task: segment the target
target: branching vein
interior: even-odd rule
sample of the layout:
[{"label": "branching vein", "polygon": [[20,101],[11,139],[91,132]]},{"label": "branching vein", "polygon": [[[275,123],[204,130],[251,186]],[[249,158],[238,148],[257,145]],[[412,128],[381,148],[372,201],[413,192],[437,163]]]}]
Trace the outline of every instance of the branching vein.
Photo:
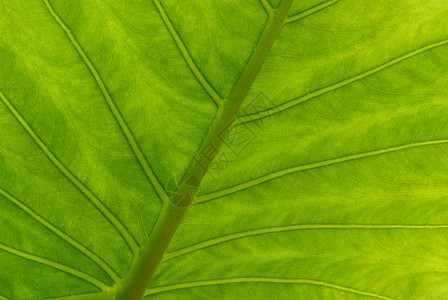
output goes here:
[{"label": "branching vein", "polygon": [[70,30],[56,13],[52,7],[48,0],[42,0],[52,16],[64,32],[88,68],[94,78],[110,109],[120,127],[136,157],[141,167],[157,193],[164,202],[168,201],[168,197],[163,187],[155,174],[152,170],[134,136],[120,112],[111,96],[100,75],[87,55]]},{"label": "branching vein", "polygon": [[169,32],[176,44],[184,59],[198,81],[209,95],[214,101],[218,107],[223,106],[223,100],[219,94],[217,93],[204,76],[197,66],[185,45],[173,25],[170,19],[166,13],[164,9],[159,0],[153,0],[154,3],[163,21]]},{"label": "branching vein", "polygon": [[40,148],[49,159],[64,176],[89,199],[117,230],[122,236],[129,246],[131,250],[135,253],[138,251],[138,246],[131,235],[123,225],[101,201],[77,178],[65,167],[40,138],[2,92],[0,92],[0,98],[10,111],[12,114],[22,126],[28,134]]},{"label": "branching vein", "polygon": [[22,210],[32,218],[44,226],[56,235],[89,258],[98,265],[102,270],[108,274],[111,279],[116,283],[120,282],[120,278],[117,274],[111,267],[95,254],[84,246],[60,230],[36,213],[10,194],[0,188],[0,195],[4,196],[7,199],[20,209]]},{"label": "branching vein", "polygon": [[166,286],[151,288],[146,291],[145,295],[149,295],[183,289],[197,287],[237,283],[265,283],[288,284],[304,284],[313,285],[330,288],[350,293],[385,300],[395,300],[392,298],[365,291],[360,290],[322,281],[307,279],[274,278],[264,277],[240,277],[238,278],[231,278],[199,281],[176,284]]},{"label": "branching vein", "polygon": [[414,230],[418,229],[422,230],[435,229],[448,229],[448,225],[428,225],[384,224],[302,224],[296,225],[277,226],[235,233],[201,242],[166,254],[163,260],[165,262],[170,260],[193,252],[224,243],[240,239],[259,235],[300,230],[349,230],[353,229],[382,230],[395,230],[399,229]]},{"label": "branching vein", "polygon": [[307,101],[327,93],[345,86],[374,74],[381,71],[402,61],[424,52],[432,49],[438,47],[448,44],[448,40],[444,40],[439,42],[428,45],[406,54],[396,58],[388,62],[367,71],[347,79],[321,89],[313,92],[291,101],[285,103],[267,110],[252,114],[240,117],[237,120],[236,125],[258,120],[281,112],[291,108],[299,104]]},{"label": "branching vein", "polygon": [[[131,267],[128,278],[123,284],[124,288],[116,298],[121,300],[140,299],[144,293],[148,282],[152,277],[165,252],[168,245],[182,219],[187,207],[191,205],[194,197],[195,189],[201,182],[211,161],[219,148],[222,144],[223,132],[234,119],[255,78],[281,29],[287,13],[293,0],[283,0],[279,4],[271,18],[269,18],[254,50],[245,68],[222,109],[218,109],[218,113],[197,155],[195,163],[191,164],[176,192],[172,196],[171,200],[174,205],[164,207],[165,211],[161,214],[143,250],[138,262]],[[139,278],[139,282],[133,282],[132,278]],[[214,151],[203,151],[210,148]]]},{"label": "branching vein", "polygon": [[317,12],[332,5],[341,0],[328,0],[330,1],[325,1],[325,2],[315,6],[301,13],[291,16],[287,17],[284,23],[285,24],[297,21]]},{"label": "branching vein", "polygon": [[44,258],[27,253],[20,251],[0,243],[0,250],[2,250],[28,260],[33,261],[52,268],[74,276],[83,280],[99,288],[104,291],[112,290],[111,288],[102,282],[92,277],[91,276],[80,271],[72,268]]},{"label": "branching vein", "polygon": [[273,13],[274,13],[273,8],[269,2],[268,0],[261,0],[261,2],[263,6],[263,7],[266,11],[268,13],[269,17],[272,17]]},{"label": "branching vein", "polygon": [[289,168],[277,171],[255,179],[215,192],[197,197],[196,203],[201,203],[241,191],[261,184],[271,180],[273,180],[283,176],[298,172],[332,165],[355,160],[379,155],[412,148],[448,143],[448,140],[433,140],[429,141],[413,143],[387,148],[361,153],[355,154],[309,164]]}]

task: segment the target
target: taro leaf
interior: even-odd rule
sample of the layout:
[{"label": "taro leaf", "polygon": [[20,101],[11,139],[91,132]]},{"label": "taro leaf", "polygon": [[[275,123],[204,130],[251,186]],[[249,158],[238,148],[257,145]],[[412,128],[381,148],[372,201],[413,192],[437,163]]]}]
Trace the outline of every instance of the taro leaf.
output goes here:
[{"label": "taro leaf", "polygon": [[448,299],[448,153],[448,2],[441,0],[271,0],[75,0],[3,0],[0,4],[0,299],[140,299],[144,292],[147,299]]}]

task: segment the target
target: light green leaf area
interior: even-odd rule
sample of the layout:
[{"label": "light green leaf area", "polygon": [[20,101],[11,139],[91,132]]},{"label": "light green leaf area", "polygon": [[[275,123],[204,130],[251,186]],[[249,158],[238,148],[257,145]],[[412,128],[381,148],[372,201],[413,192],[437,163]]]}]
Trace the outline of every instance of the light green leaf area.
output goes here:
[{"label": "light green leaf area", "polygon": [[[3,0],[0,9],[0,299],[113,300],[128,283],[147,247],[165,251],[162,223],[173,229],[178,224],[161,213],[173,209],[172,201],[199,163],[196,158],[219,133],[226,133],[225,112],[230,120],[237,117],[213,160],[206,163],[207,171],[195,196],[146,290],[146,299],[448,299],[448,72],[448,2],[441,0],[310,0],[183,0]],[[151,265],[157,266],[156,254]]]}]

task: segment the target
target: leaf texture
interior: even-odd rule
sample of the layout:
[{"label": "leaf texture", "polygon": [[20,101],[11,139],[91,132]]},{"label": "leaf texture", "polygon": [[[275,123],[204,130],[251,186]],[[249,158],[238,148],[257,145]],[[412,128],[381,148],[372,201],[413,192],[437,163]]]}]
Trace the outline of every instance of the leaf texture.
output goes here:
[{"label": "leaf texture", "polygon": [[[73,1],[53,0],[5,0],[0,3],[0,241],[0,299],[64,299],[68,300],[115,299],[137,264],[143,249],[154,246],[163,216],[194,167],[208,169],[183,220],[174,235],[146,291],[144,299],[443,299],[448,298],[447,253],[448,137],[446,96],[448,92],[448,3],[440,0],[324,0],[229,0],[221,1],[127,0]],[[204,156],[210,139],[220,140],[216,156],[201,167],[196,157]],[[238,105],[226,115],[232,124],[224,122],[223,111]]]}]

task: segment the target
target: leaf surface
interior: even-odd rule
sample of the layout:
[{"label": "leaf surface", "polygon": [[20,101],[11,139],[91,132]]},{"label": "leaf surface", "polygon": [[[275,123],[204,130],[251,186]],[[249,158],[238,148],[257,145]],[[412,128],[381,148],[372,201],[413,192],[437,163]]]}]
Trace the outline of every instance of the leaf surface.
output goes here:
[{"label": "leaf surface", "polygon": [[[217,155],[203,167],[208,168],[190,208],[182,220],[145,294],[147,299],[443,299],[448,296],[446,260],[448,256],[447,159],[448,27],[448,4],[438,0],[370,1],[366,0],[290,1],[246,0],[204,1],[144,0],[120,1],[6,0],[0,3],[0,208],[0,299],[114,299],[139,262],[142,249],[156,247],[154,236],[164,236],[160,222],[192,172],[211,139],[224,132]],[[237,117],[230,131],[222,112],[241,98],[241,107],[228,115],[230,121]],[[284,7],[289,8],[286,17],[280,13]]]}]

